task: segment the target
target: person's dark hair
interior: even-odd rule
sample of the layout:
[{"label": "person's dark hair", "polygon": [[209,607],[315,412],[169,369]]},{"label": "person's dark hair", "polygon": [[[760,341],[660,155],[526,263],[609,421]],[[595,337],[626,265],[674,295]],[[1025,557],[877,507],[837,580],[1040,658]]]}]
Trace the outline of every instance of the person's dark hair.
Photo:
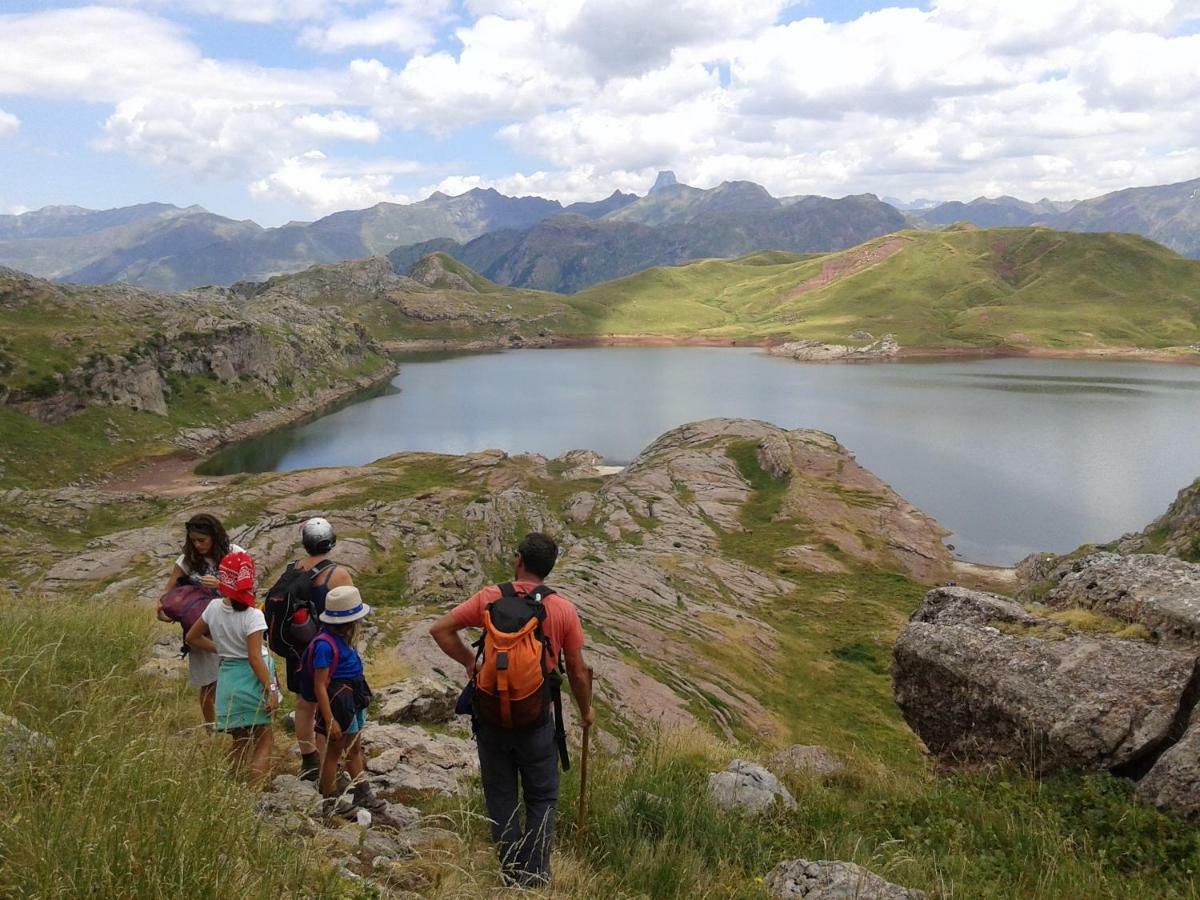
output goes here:
[{"label": "person's dark hair", "polygon": [[533,532],[525,535],[518,546],[517,553],[521,556],[525,569],[541,578],[547,577],[552,570],[556,562],[558,554],[558,548],[556,542],[548,535],[538,532]]},{"label": "person's dark hair", "polygon": [[209,514],[199,514],[192,517],[186,522],[183,555],[191,571],[200,574],[208,573],[208,563],[194,547],[190,538],[193,533],[205,535],[212,539],[211,558],[216,565],[230,552],[230,541],[222,524],[216,517]]},{"label": "person's dark hair", "polygon": [[230,607],[236,612],[243,612],[256,605],[254,602],[244,603],[238,599],[228,598]]}]

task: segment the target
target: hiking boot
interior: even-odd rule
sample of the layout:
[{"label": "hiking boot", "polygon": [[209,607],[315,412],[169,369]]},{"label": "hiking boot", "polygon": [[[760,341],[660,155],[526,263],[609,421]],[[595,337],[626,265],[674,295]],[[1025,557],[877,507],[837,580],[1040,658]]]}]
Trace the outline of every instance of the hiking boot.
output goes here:
[{"label": "hiking boot", "polygon": [[300,767],[299,778],[304,781],[316,782],[318,780],[321,760],[319,754],[314,752],[302,754]]},{"label": "hiking boot", "polygon": [[382,809],[386,806],[386,802],[381,798],[375,797],[372,792],[368,782],[363,781],[354,786],[353,795],[353,802],[356,807],[372,811],[378,811]]},{"label": "hiking boot", "polygon": [[341,816],[353,818],[356,809],[353,799],[344,793],[322,799],[316,812],[323,817]]}]

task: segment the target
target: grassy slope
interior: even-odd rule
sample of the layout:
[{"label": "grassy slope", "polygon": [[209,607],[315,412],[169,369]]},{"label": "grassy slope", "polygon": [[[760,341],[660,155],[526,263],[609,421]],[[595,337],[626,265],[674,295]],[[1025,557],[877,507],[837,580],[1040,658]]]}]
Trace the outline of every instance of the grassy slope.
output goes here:
[{"label": "grassy slope", "polygon": [[89,603],[87,615],[80,615],[81,605],[0,596],[0,708],[54,739],[56,747],[27,757],[6,757],[0,791],[0,897],[333,897],[337,887],[330,871],[319,866],[321,855],[301,842],[285,842],[256,817],[252,794],[228,778],[222,739],[206,739],[196,728],[195,692],[136,673],[152,633],[144,607],[126,603]]},{"label": "grassy slope", "polygon": [[732,337],[814,338],[842,342],[848,333],[862,327],[877,334],[893,331],[904,346],[927,348],[990,348],[1010,344],[1073,348],[1104,346],[1176,347],[1200,339],[1200,262],[1184,259],[1146,239],[1121,234],[1069,234],[1038,228],[902,232],[906,245],[891,257],[804,293],[793,293],[796,286],[819,274],[825,264],[857,255],[891,238],[883,238],[838,254],[799,260],[783,254],[759,254],[733,261],[707,260],[679,267],[654,269],[592,288],[566,299],[605,333],[699,334]]}]

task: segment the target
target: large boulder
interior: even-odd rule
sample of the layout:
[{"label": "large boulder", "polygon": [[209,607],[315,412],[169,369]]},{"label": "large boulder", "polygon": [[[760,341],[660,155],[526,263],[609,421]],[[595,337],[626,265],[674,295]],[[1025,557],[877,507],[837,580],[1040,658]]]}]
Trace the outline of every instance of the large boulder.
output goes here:
[{"label": "large boulder", "polygon": [[1200,818],[1200,711],[1194,711],[1188,728],[1180,740],[1164,752],[1147,774],[1137,785],[1136,795],[1139,799],[1188,818]]},{"label": "large boulder", "polygon": [[738,809],[757,814],[772,809],[777,800],[790,809],[796,805],[789,791],[781,784],[776,776],[761,766],[735,759],[725,772],[709,774],[709,794],[716,805],[727,810]]},{"label": "large boulder", "polygon": [[766,877],[765,884],[770,896],[784,900],[803,898],[810,900],[923,900],[927,896],[924,892],[896,885],[854,863],[838,861],[813,861],[798,859],[778,864]]},{"label": "large boulder", "polygon": [[[896,701],[908,723],[936,756],[947,762],[1010,760],[1042,772],[1063,768],[1109,770],[1136,775],[1143,773],[1178,735],[1179,710],[1195,693],[1198,678],[1195,656],[1136,641],[1065,631],[1056,623],[1041,622],[1017,606],[993,595],[941,589],[932,591],[899,636],[893,651],[892,675]],[[1040,630],[1055,626],[1051,640]]]},{"label": "large boulder", "polygon": [[1200,567],[1169,556],[1145,554],[1121,555],[1110,553],[1096,553],[1074,562],[1069,571],[1044,597],[1045,604],[1060,608],[1084,608],[1124,621],[1144,625],[1155,638],[1165,642],[1193,647],[1200,646]]}]

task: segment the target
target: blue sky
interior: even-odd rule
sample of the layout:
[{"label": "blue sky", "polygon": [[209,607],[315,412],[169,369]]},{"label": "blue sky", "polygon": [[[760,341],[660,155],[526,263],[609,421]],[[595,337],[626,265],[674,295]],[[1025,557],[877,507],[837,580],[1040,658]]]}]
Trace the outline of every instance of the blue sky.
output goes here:
[{"label": "blue sky", "polygon": [[272,225],[387,200],[410,203],[436,189],[455,194],[478,185],[570,201],[603,197],[615,189],[644,192],[660,167],[704,188],[732,178],[757,181],[777,195],[804,193],[960,198],[1008,193],[1029,198],[1090,196],[1120,187],[1200,178],[1200,4],[1195,0],[937,0],[922,4],[764,0],[133,0],[82,4],[6,0],[0,16],[0,213],[71,203],[100,209],[157,199]]}]

